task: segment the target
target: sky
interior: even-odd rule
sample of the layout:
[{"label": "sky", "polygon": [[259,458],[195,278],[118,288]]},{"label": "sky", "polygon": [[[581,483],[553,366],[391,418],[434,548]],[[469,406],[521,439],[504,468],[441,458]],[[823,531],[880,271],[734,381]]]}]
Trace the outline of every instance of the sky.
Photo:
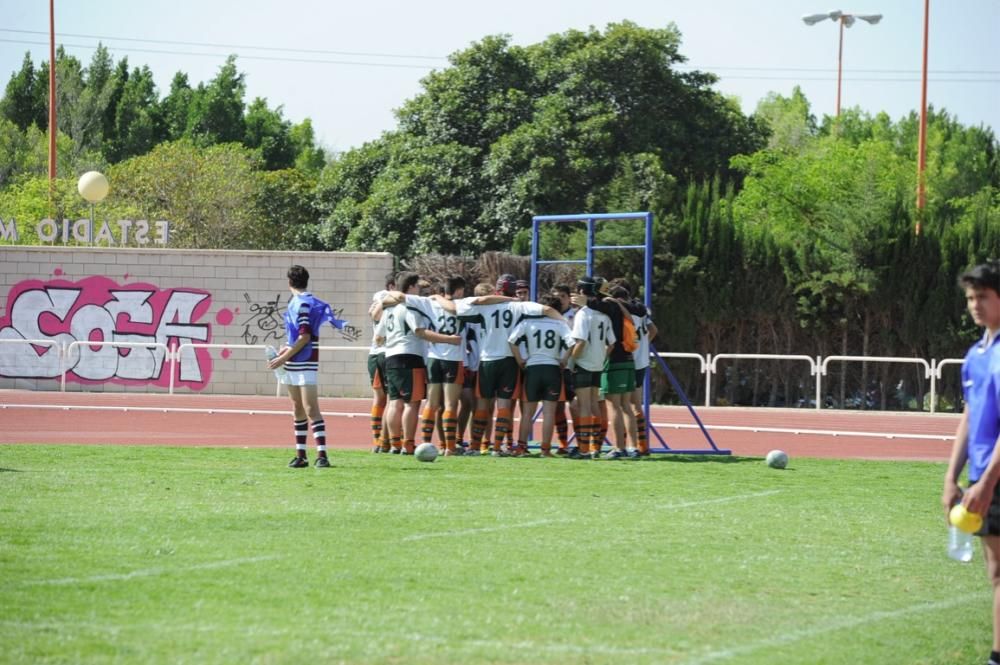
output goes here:
[{"label": "sky", "polygon": [[[166,3],[131,0],[55,0],[57,41],[86,65],[100,40],[117,60],[127,55],[130,66],[149,65],[162,97],[178,69],[187,73],[192,84],[213,79],[228,54],[236,53],[238,69],[246,75],[247,103],[259,95],[272,107],[281,105],[286,118],[296,123],[311,117],[320,145],[337,152],[361,145],[396,127],[394,110],[421,91],[420,80],[432,70],[447,67],[447,56],[489,35],[506,34],[518,45],[536,44],[552,34],[628,20],[650,29],[675,23],[682,34],[681,51],[690,66],[719,75],[718,92],[738,98],[747,114],[771,91],[788,96],[797,84],[803,89],[817,118],[834,113],[837,83],[838,24],[829,20],[808,27],[800,17],[840,9],[848,13],[884,15],[877,25],[858,22],[844,34],[842,107],[856,107],[873,114],[885,110],[894,121],[919,108],[924,3],[919,0],[855,0],[860,4],[839,6],[829,0],[504,0],[345,1],[341,0],[172,0]],[[928,104],[945,109],[966,125],[985,125],[1000,134],[1000,0],[930,0]],[[48,54],[48,3],[37,0],[0,0],[0,84],[5,84],[29,50],[37,66]]]}]

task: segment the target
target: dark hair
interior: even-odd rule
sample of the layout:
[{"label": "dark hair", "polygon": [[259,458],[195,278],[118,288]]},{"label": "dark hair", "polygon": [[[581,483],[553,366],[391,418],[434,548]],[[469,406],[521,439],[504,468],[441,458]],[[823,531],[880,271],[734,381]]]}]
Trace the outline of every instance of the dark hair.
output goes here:
[{"label": "dark hair", "polygon": [[387,273],[385,277],[385,289],[389,289],[395,286],[396,273]]},{"label": "dark hair", "polygon": [[597,295],[597,289],[598,285],[595,279],[589,276],[586,276],[578,280],[577,285],[577,292],[592,298]]},{"label": "dark hair", "polygon": [[287,272],[288,284],[293,288],[302,290],[308,288],[309,277],[309,273],[306,268],[300,265],[292,265]]},{"label": "dark hair", "polygon": [[559,311],[561,307],[561,302],[557,296],[549,294],[551,295],[545,295],[541,297],[540,302],[543,306],[544,305],[551,307],[557,311]]},{"label": "dark hair", "polygon": [[1000,296],[1000,261],[996,260],[990,260],[985,263],[976,266],[964,273],[959,278],[959,284],[962,288],[991,289]]},{"label": "dark hair", "polygon": [[397,289],[405,294],[408,290],[419,282],[420,277],[417,273],[411,272],[400,272],[396,277],[395,281],[396,283]]},{"label": "dark hair", "polygon": [[507,273],[503,273],[498,279],[496,283],[495,291],[497,295],[514,296],[515,294],[515,288],[516,278],[514,275]]},{"label": "dark hair", "polygon": [[517,280],[515,283],[516,290],[529,290],[530,288],[529,282],[526,280]]},{"label": "dark hair", "polygon": [[446,291],[448,295],[454,295],[460,288],[463,289],[467,286],[466,280],[461,276],[456,275],[448,278],[447,283]]},{"label": "dark hair", "polygon": [[611,297],[621,300],[628,300],[630,296],[628,289],[620,285],[612,287],[610,293]]},{"label": "dark hair", "polygon": [[563,294],[568,296],[571,295],[571,290],[569,286],[564,284],[557,284],[552,287],[552,292]]}]

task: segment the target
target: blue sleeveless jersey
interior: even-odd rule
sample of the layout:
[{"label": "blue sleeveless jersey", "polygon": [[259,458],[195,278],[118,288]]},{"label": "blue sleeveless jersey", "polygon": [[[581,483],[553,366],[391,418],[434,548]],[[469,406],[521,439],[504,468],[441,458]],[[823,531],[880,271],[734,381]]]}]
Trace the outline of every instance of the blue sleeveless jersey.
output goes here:
[{"label": "blue sleeveless jersey", "polygon": [[968,429],[968,470],[970,482],[975,482],[980,478],[991,460],[996,442],[1000,433],[1000,335],[987,347],[984,339],[972,346],[966,355],[961,370],[964,399],[969,412]]},{"label": "blue sleeveless jersey", "polygon": [[291,371],[314,370],[318,368],[319,330],[324,323],[329,323],[337,329],[343,329],[347,322],[336,317],[330,305],[309,293],[294,294],[288,304],[284,317],[288,345],[293,346],[303,332],[311,336],[311,341],[286,363],[286,368]]}]

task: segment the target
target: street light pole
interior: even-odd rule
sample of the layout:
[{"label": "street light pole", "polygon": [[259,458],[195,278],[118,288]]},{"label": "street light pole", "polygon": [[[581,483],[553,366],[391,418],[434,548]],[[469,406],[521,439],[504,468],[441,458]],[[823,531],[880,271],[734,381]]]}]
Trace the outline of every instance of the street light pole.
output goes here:
[{"label": "street light pole", "polygon": [[839,25],[838,65],[837,84],[836,113],[838,119],[841,111],[842,64],[844,28],[850,28],[858,18],[875,26],[882,18],[882,14],[849,14],[836,10],[828,13],[808,15],[801,19],[810,26],[827,19],[837,21]]},{"label": "street light pole", "polygon": [[54,17],[54,0],[49,0],[50,18],[50,50],[49,73],[49,170],[50,198],[56,176],[56,134],[57,130],[56,121],[56,71]]},{"label": "street light pole", "polygon": [[925,0],[922,60],[921,95],[921,108],[918,141],[917,206],[915,229],[915,234],[920,236],[922,220],[926,203],[925,171],[926,167],[927,95],[928,50],[929,32],[929,0]]}]

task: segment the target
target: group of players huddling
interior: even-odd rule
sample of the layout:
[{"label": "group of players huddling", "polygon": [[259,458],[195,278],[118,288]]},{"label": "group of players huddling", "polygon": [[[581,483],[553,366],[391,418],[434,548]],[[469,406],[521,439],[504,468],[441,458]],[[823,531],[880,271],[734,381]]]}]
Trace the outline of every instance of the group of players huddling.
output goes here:
[{"label": "group of players huddling", "polygon": [[[646,307],[631,297],[625,282],[583,277],[572,294],[568,286],[557,286],[537,302],[529,302],[529,284],[509,274],[501,275],[495,286],[480,283],[468,297],[464,278],[455,276],[434,289],[416,273],[404,272],[387,279],[386,289],[375,293],[369,313],[376,324],[368,364],[373,392],[371,423],[374,453],[413,454],[419,423],[422,442],[431,442],[436,429],[443,455],[528,456],[535,412],[542,405],[542,435],[539,444],[541,457],[561,455],[574,459],[599,459],[609,428],[614,442],[605,459],[637,459],[649,452],[641,389],[649,366],[649,342],[657,333]],[[575,437],[571,446],[566,415],[567,405],[572,415]],[[520,406],[520,426],[514,430],[514,407]],[[555,452],[552,448],[553,433],[559,440]]]}]

